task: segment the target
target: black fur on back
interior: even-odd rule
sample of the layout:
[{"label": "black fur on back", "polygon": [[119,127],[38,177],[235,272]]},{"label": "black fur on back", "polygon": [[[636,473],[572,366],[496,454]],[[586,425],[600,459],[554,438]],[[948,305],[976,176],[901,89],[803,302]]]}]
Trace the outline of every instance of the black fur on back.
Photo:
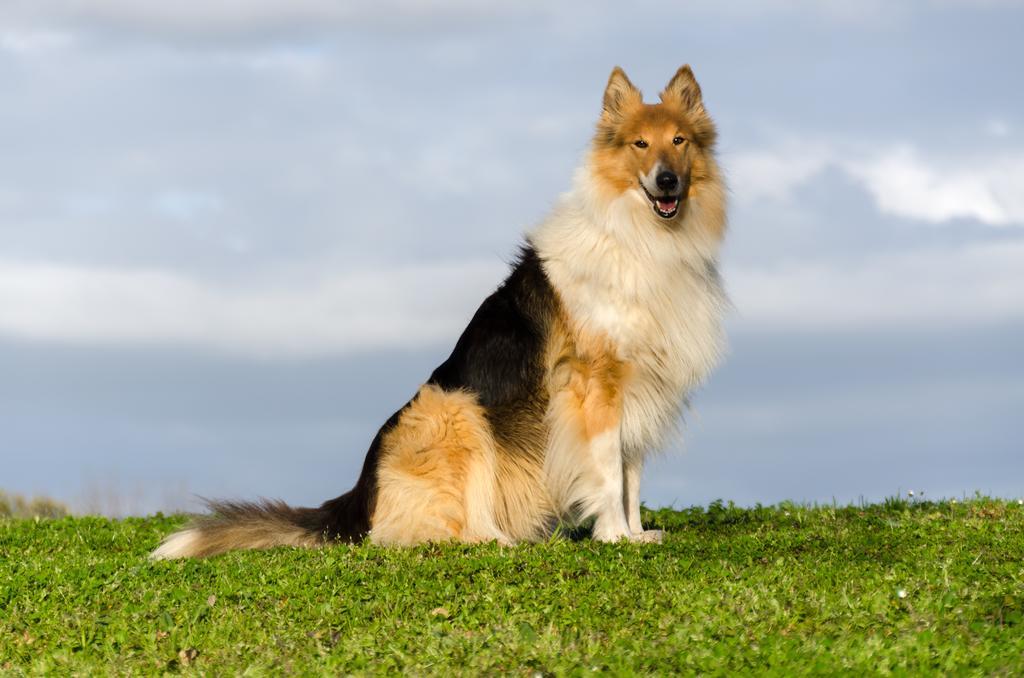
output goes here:
[{"label": "black fur on back", "polygon": [[463,389],[475,393],[481,405],[487,410],[520,404],[535,397],[543,374],[542,363],[548,325],[557,307],[554,294],[537,254],[531,246],[521,248],[520,255],[509,276],[499,288],[483,302],[460,337],[451,355],[433,373],[428,381],[446,390]]}]

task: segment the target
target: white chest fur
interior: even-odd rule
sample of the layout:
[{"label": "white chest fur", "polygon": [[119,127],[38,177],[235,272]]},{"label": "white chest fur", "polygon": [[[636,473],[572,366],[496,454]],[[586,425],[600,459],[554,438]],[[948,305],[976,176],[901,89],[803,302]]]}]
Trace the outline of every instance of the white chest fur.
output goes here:
[{"label": "white chest fur", "polygon": [[566,200],[531,237],[543,261],[548,275],[574,325],[585,334],[609,337],[623,359],[635,368],[624,395],[622,427],[623,452],[628,456],[641,455],[660,445],[665,434],[673,428],[688,392],[702,381],[717,362],[722,347],[721,314],[725,299],[714,267],[715,245],[701,241],[698,234],[686,230],[687,222],[672,230],[654,220],[649,209],[641,212],[628,195],[610,204],[600,220]]},{"label": "white chest fur", "polygon": [[659,294],[658,303],[647,306],[636,304],[630,313],[632,333],[628,343],[623,344],[623,357],[636,367],[624,393],[622,431],[624,452],[631,455],[641,454],[660,445],[664,435],[675,423],[688,393],[703,381],[719,359],[722,342],[720,312],[722,295],[713,272],[697,272],[686,267],[667,279],[663,294]]}]

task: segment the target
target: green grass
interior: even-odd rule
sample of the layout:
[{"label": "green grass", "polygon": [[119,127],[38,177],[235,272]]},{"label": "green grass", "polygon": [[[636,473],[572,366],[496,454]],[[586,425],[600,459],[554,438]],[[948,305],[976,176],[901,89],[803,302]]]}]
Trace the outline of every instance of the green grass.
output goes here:
[{"label": "green grass", "polygon": [[622,673],[887,673],[1024,674],[1024,508],[1015,502],[980,499],[959,503],[890,501],[880,505],[841,508],[796,506],[744,509],[727,506],[646,512],[647,523],[670,531],[663,546],[562,541],[517,547],[437,545],[411,549],[337,546],[314,551],[289,550],[235,553],[204,561],[150,563],[145,557],[162,536],[183,523],[182,516],[114,521],[94,517],[0,521],[0,674],[137,673],[290,674],[407,672],[417,674],[583,674],[596,670]]}]

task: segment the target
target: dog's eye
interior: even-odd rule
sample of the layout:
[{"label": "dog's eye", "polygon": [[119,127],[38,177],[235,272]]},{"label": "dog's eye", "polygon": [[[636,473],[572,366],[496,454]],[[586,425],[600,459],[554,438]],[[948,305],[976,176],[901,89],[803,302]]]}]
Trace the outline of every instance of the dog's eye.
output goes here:
[{"label": "dog's eye", "polygon": [[680,136],[676,136],[673,140],[673,144],[676,145],[680,145],[686,141],[685,137]]},{"label": "dog's eye", "polygon": [[647,148],[649,144],[645,140],[641,139],[635,141],[633,145],[639,148]]}]

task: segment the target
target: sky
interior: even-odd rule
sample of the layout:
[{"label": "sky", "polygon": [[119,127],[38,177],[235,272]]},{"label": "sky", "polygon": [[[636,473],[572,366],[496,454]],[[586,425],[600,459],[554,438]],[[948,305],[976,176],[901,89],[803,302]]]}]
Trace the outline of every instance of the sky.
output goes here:
[{"label": "sky", "polygon": [[930,496],[1024,495],[1024,91],[1017,85],[1024,60],[1024,7],[1011,1],[819,2],[788,0],[689,3],[382,1],[360,5],[319,0],[182,0],[172,4],[129,0],[10,0],[0,9],[0,489],[57,497],[79,510],[119,514],[199,508],[196,497],[275,497],[310,506],[349,489],[376,429],[444,359],[479,302],[500,282],[524,232],[544,218],[586,152],[609,71],[620,64],[651,101],[681,64],[691,63],[720,132],[718,155],[730,186],[730,226],[721,258],[732,307],[727,319],[730,354],[694,398],[680,437],[649,462],[641,495],[649,506],[687,506],[722,499],[739,503],[874,501],[910,490]]}]

